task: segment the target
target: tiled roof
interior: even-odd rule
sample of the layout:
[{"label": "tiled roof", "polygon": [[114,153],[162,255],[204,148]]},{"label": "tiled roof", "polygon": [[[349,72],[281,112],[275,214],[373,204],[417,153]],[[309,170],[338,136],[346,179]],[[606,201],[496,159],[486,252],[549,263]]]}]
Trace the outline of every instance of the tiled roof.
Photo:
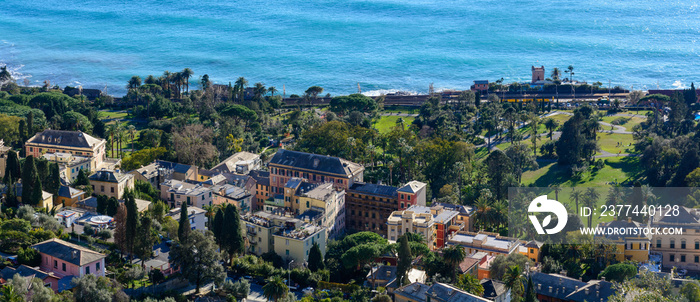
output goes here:
[{"label": "tiled roof", "polygon": [[482,297],[492,300],[506,292],[508,290],[503,282],[486,278],[488,279],[482,279],[480,282],[484,290]]},{"label": "tiled roof", "polygon": [[76,265],[82,266],[107,257],[105,255],[77,245],[59,239],[54,238],[30,246],[40,252]]},{"label": "tiled roof", "polygon": [[259,159],[259,155],[249,152],[244,151],[233,154],[229,157],[211,169],[213,171],[225,172],[230,173],[236,173],[236,165],[240,162],[253,161]]},{"label": "tiled roof", "polygon": [[60,146],[67,146],[85,148],[92,148],[103,141],[102,139],[98,139],[80,131],[75,131],[53,130],[48,129],[36,134],[28,140],[28,143],[44,144]]},{"label": "tiled roof", "polygon": [[448,302],[473,302],[490,301],[488,300],[466,292],[450,285],[441,283],[435,283],[430,287],[426,293],[426,296],[430,296],[432,300]]},{"label": "tiled roof", "polygon": [[270,184],[269,171],[253,170],[248,174],[254,179],[255,179],[256,183],[265,186],[269,186]]},{"label": "tiled roof", "polygon": [[426,185],[427,184],[417,181],[413,180],[398,189],[397,191],[401,192],[410,193],[417,193],[420,189],[425,187]]},{"label": "tiled roof", "polygon": [[426,293],[430,288],[430,286],[424,284],[419,282],[415,282],[417,283],[412,283],[399,288],[394,291],[394,294],[404,296],[416,301],[427,301]]},{"label": "tiled roof", "polygon": [[80,190],[67,186],[61,186],[58,193],[58,196],[63,197],[69,198],[73,198],[81,195],[85,193],[84,192]]},{"label": "tiled roof", "polygon": [[95,181],[118,183],[129,177],[134,177],[132,175],[110,170],[101,170],[89,176],[89,179]]},{"label": "tiled roof", "polygon": [[23,264],[16,268],[16,269],[8,266],[1,270],[0,269],[0,274],[4,280],[8,280],[12,279],[16,273],[23,277],[28,277],[33,276],[42,280],[50,276],[49,274],[40,270],[32,268]]},{"label": "tiled roof", "polygon": [[557,274],[547,274],[533,271],[531,275],[536,293],[545,296],[556,298],[565,301],[573,301],[577,302],[590,301],[607,301],[608,297],[615,294],[615,290],[611,282],[598,280],[593,280],[585,282],[565,276]]},{"label": "tiled roof", "polygon": [[296,168],[341,175],[350,175],[356,172],[364,169],[361,165],[336,157],[327,156],[295,151],[280,149],[273,157],[270,162],[270,164],[288,166]]}]

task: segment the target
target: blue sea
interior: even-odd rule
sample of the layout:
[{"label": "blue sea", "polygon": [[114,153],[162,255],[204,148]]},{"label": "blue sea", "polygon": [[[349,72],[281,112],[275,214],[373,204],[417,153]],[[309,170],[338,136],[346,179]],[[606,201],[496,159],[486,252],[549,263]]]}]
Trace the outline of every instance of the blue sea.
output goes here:
[{"label": "blue sea", "polygon": [[465,89],[478,79],[514,81],[530,79],[531,65],[544,65],[548,76],[553,67],[574,66],[574,80],[597,81],[636,89],[681,88],[700,81],[700,20],[697,1],[625,0],[536,1],[520,0],[509,1],[339,0],[250,0],[246,1],[210,0],[98,0],[76,1],[32,0],[0,0],[0,65],[7,64],[21,83],[39,85],[46,80],[61,86],[69,85],[103,89],[114,95],[124,94],[127,80],[132,76],[161,75],[165,69],[174,72],[189,66],[194,72],[193,83],[206,73],[216,83],[228,84],[243,75],[252,85],[258,81],[289,93],[302,93],[308,86],[319,85],[332,94],[356,93],[359,85],[363,92],[373,94],[393,91],[426,92],[431,83],[438,89]]}]

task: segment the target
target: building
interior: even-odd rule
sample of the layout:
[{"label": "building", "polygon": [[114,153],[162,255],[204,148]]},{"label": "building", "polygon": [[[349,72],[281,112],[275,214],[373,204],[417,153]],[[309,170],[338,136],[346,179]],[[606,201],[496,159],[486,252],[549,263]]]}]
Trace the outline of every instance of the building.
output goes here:
[{"label": "building", "polygon": [[11,147],[7,146],[4,146],[4,140],[0,139],[0,177],[4,177],[5,169],[6,169],[7,155]]},{"label": "building", "polygon": [[447,243],[447,245],[458,245],[466,249],[468,255],[480,252],[484,252],[488,255],[493,256],[502,255],[506,256],[514,252],[518,252],[521,242],[515,238],[507,237],[503,237],[495,233],[483,232],[474,233],[472,232],[460,231],[449,236]]},{"label": "building", "polygon": [[[631,233],[621,234],[618,233],[610,235],[606,235],[605,237],[617,246],[616,257],[617,261],[622,262],[626,260],[632,260],[638,262],[648,262],[651,246],[652,235],[640,232],[636,234]],[[625,220],[616,220],[606,223],[602,223],[598,226],[602,228],[623,229],[627,230],[632,229],[636,229],[640,230],[646,227],[646,225],[632,220],[630,216]]]},{"label": "building", "polygon": [[440,302],[477,302],[490,301],[457,288],[451,285],[437,282],[430,286],[419,282],[416,282],[399,288],[394,291],[395,302],[429,302],[433,301]]},{"label": "building", "polygon": [[446,209],[458,212],[457,221],[459,223],[463,223],[466,231],[473,231],[473,225],[474,221],[473,217],[476,212],[474,207],[469,206],[465,205],[457,205],[448,203],[434,202],[430,205],[435,206],[439,205]]},{"label": "building", "polygon": [[458,212],[446,209],[440,205],[431,207],[419,206],[412,206],[405,210],[393,212],[387,220],[387,238],[391,241],[397,241],[399,237],[407,233],[421,233],[427,241],[428,246],[432,249],[440,249],[444,247],[446,240],[450,234],[463,230],[465,227],[463,223],[457,221]]},{"label": "building", "polygon": [[226,204],[231,204],[235,205],[238,209],[240,214],[245,214],[251,212],[251,207],[253,196],[249,192],[242,188],[229,184],[220,185],[214,186],[207,188],[213,193],[212,202],[213,205]]},{"label": "building", "polygon": [[159,160],[157,160],[146,166],[131,171],[128,173],[134,175],[135,179],[151,183],[151,185],[160,190],[160,185],[167,180],[172,179],[183,181],[191,180],[196,182],[197,178],[198,170],[196,166],[182,164]]},{"label": "building", "polygon": [[305,192],[300,192],[294,197],[296,201],[294,205],[298,206],[298,210],[301,215],[307,217],[315,217],[309,220],[316,221],[320,225],[326,228],[327,233],[326,238],[331,239],[335,239],[344,234],[346,217],[345,208],[345,191],[335,189],[332,183],[323,183],[316,186]]},{"label": "building", "polygon": [[8,266],[0,270],[1,281],[7,281],[13,279],[15,275],[18,275],[25,278],[36,278],[41,279],[45,287],[49,287],[56,292],[58,291],[59,287],[59,278],[52,274],[22,264],[16,268]]},{"label": "building", "polygon": [[122,173],[118,170],[101,170],[89,176],[89,180],[93,190],[94,194],[101,195],[105,195],[109,197],[113,197],[120,199],[126,189],[133,190],[135,185],[134,176],[131,174],[126,174]]},{"label": "building", "polygon": [[538,67],[532,66],[532,79],[531,83],[535,83],[539,81],[543,81],[546,79],[545,74],[545,70],[544,66]]},{"label": "building", "polygon": [[[189,212],[188,216],[190,220],[190,226],[191,230],[197,230],[203,232],[207,231],[206,224],[207,219],[206,216],[206,211],[200,208],[194,207],[187,207],[187,211]],[[178,207],[169,211],[168,216],[172,217],[175,221],[179,221],[181,217],[181,207]]]},{"label": "building", "polygon": [[248,174],[255,180],[256,185],[255,190],[255,196],[252,203],[252,208],[256,211],[262,210],[263,208],[264,201],[273,198],[272,192],[270,184],[270,174],[268,171],[254,170]]},{"label": "building", "polygon": [[489,81],[487,80],[475,80],[474,83],[474,85],[472,85],[470,90],[477,92],[479,92],[482,94],[486,94],[488,93],[489,85]]},{"label": "building", "polygon": [[610,282],[604,280],[592,280],[585,282],[559,274],[548,274],[537,272],[531,272],[531,276],[537,297],[539,301],[583,302],[608,301],[609,297],[614,295],[616,291],[614,285]]},{"label": "building", "polygon": [[[36,207],[41,208],[46,208],[49,212],[53,209],[59,209],[63,206],[60,203],[56,204],[54,202],[53,194],[50,193],[42,190],[42,200],[36,206]],[[20,197],[18,193],[19,199],[21,202],[21,195]]]},{"label": "building", "polygon": [[55,203],[60,204],[65,207],[70,207],[84,198],[85,193],[84,191],[67,186],[61,185],[58,192]]},{"label": "building", "polygon": [[415,205],[422,206],[426,206],[426,190],[427,184],[417,181],[413,180],[398,188],[397,190],[399,206],[399,210],[403,210]]},{"label": "building", "polygon": [[399,210],[398,194],[396,187],[377,184],[358,183],[353,184],[347,191],[346,196],[346,207],[347,219],[346,228],[358,231],[370,231],[384,235],[387,231],[387,220],[393,211]]},{"label": "building", "polygon": [[293,217],[280,215],[260,211],[253,214],[248,214],[241,217],[243,232],[245,235],[246,247],[246,251],[258,255],[273,251],[282,257],[287,261],[294,260],[297,265],[301,265],[308,260],[308,253],[314,243],[318,243],[322,254],[325,254],[326,242],[326,233],[325,228],[317,226]]},{"label": "building", "polygon": [[106,255],[99,253],[78,245],[54,238],[30,246],[38,251],[41,256],[41,260],[40,269],[45,272],[51,273],[60,278],[72,276],[79,277],[89,274],[100,276],[105,276],[105,261]]},{"label": "building", "polygon": [[[365,286],[375,289],[378,287],[384,287],[391,294],[396,288],[400,287],[396,274],[397,270],[397,266],[381,265],[380,266],[372,267],[365,279]],[[426,281],[426,275],[425,271],[415,269],[411,268],[407,274],[408,282],[413,283],[418,282],[422,283]]]},{"label": "building", "polygon": [[519,247],[520,253],[524,255],[534,262],[534,263],[538,263],[542,260],[541,257],[540,251],[544,243],[539,241],[533,240],[532,240]]},{"label": "building", "polygon": [[658,215],[649,218],[649,225],[653,228],[682,228],[682,234],[653,234],[652,241],[651,251],[660,253],[662,257],[662,266],[668,268],[675,267],[678,269],[684,269],[694,271],[700,271],[700,212],[696,209],[680,206],[678,215],[665,216],[663,213],[655,213]]},{"label": "building", "polygon": [[83,156],[77,156],[67,153],[47,153],[42,156],[48,161],[57,163],[59,166],[59,170],[60,176],[65,183],[71,183],[75,181],[79,174],[80,170],[84,170],[89,176],[91,169],[92,158]]},{"label": "building", "polygon": [[66,227],[71,227],[72,224],[78,219],[82,216],[80,212],[68,210],[64,210],[56,214],[55,217],[59,222],[60,224],[65,226]]},{"label": "building", "polygon": [[211,171],[217,173],[228,173],[247,174],[253,170],[260,170],[262,163],[260,155],[248,152],[243,151],[234,154],[229,157],[217,165],[212,168]]},{"label": "building", "polygon": [[270,184],[273,189],[273,194],[282,194],[285,184],[293,177],[306,179],[309,183],[323,183],[330,182],[334,184],[334,187],[347,190],[356,182],[360,182],[363,180],[364,168],[362,165],[355,163],[336,157],[327,156],[295,151],[280,149],[273,157],[268,165],[270,172]]},{"label": "building", "polygon": [[25,143],[26,155],[32,155],[37,158],[47,153],[65,153],[77,156],[91,158],[89,171],[95,171],[102,168],[106,160],[106,151],[105,153],[106,140],[93,137],[81,131],[75,131],[53,130],[48,129],[36,134]]},{"label": "building", "polygon": [[496,280],[487,278],[480,281],[480,283],[484,290],[482,297],[495,302],[511,302],[511,290],[507,288],[503,282]]},{"label": "building", "polygon": [[476,278],[477,276],[478,278],[478,266],[481,260],[470,256],[468,256],[461,262],[457,268],[459,274],[469,274]]},{"label": "building", "polygon": [[188,206],[193,206],[201,208],[205,206],[209,206],[213,204],[213,191],[200,184],[194,184],[173,179],[170,179],[161,184],[160,198],[170,203],[171,207],[180,207],[183,202],[186,202]]}]

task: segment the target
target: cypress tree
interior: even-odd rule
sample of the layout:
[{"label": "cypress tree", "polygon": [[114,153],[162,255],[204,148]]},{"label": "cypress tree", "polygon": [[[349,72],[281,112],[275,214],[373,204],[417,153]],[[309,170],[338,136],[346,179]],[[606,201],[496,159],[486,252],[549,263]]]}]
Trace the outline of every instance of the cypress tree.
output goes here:
[{"label": "cypress tree", "polygon": [[19,128],[18,128],[20,140],[20,145],[23,146],[23,145],[26,141],[28,138],[27,136],[26,121],[23,119],[19,121]]},{"label": "cypress tree", "polygon": [[37,157],[39,158],[35,158],[35,162],[38,174],[42,184],[42,187],[48,187],[49,165],[49,163],[45,158],[41,157]]},{"label": "cypress tree", "polygon": [[398,258],[397,269],[397,277],[400,286],[408,284],[407,274],[411,268],[412,262],[412,256],[410,247],[407,236],[403,235],[399,240]]},{"label": "cypress tree", "polygon": [[213,220],[212,225],[212,231],[214,235],[216,242],[219,246],[220,250],[222,246],[222,236],[224,228],[224,220],[225,218],[223,210],[219,208],[216,213]]},{"label": "cypress tree", "polygon": [[106,215],[113,217],[115,216],[117,212],[119,207],[119,203],[117,199],[113,197],[111,197],[107,200]]},{"label": "cypress tree", "polygon": [[108,198],[106,195],[99,195],[95,198],[97,199],[97,205],[96,210],[98,214],[102,214],[103,215],[106,213]]},{"label": "cypress tree", "polygon": [[187,206],[186,202],[182,202],[178,230],[178,237],[180,242],[185,242],[188,235],[191,230],[188,214]]},{"label": "cypress tree", "polygon": [[33,113],[31,110],[27,115],[27,137],[29,137],[34,136],[35,132],[34,131],[33,117]]},{"label": "cypress tree", "polygon": [[323,260],[323,256],[321,252],[320,248],[317,242],[314,242],[313,246],[309,252],[308,261],[308,268],[313,272],[315,272],[321,269],[324,269],[325,267]]},{"label": "cypress tree", "polygon": [[225,232],[224,238],[225,238],[224,242],[222,245],[228,252],[232,256],[236,254],[242,253],[244,250],[244,245],[240,223],[240,219],[237,208],[233,205],[229,204],[226,209],[224,216],[224,225],[223,229]]},{"label": "cypress tree", "polygon": [[47,183],[46,191],[51,193],[55,195],[58,194],[61,184],[60,174],[59,167],[58,163],[50,163],[49,169],[50,171]]},{"label": "cypress tree", "polygon": [[6,167],[4,179],[3,178],[4,183],[10,186],[17,182],[21,177],[21,171],[19,159],[16,152],[12,150],[10,150],[7,155]]},{"label": "cypress tree", "polygon": [[130,190],[126,190],[124,193],[125,206],[127,211],[126,216],[125,235],[126,245],[127,249],[130,254],[131,260],[133,260],[133,256],[135,240],[137,235],[138,226],[139,222],[138,217],[138,210],[135,202],[135,198],[134,193]]},{"label": "cypress tree", "polygon": [[533,286],[532,278],[530,276],[528,279],[525,297],[525,302],[537,302],[538,300],[535,292]]},{"label": "cypress tree", "polygon": [[31,196],[35,186],[35,181],[37,178],[37,170],[35,165],[35,161],[34,157],[30,155],[26,158],[22,168],[22,191],[23,203],[31,204]]},{"label": "cypress tree", "polygon": [[76,186],[85,185],[89,185],[89,179],[87,174],[84,169],[80,169],[79,173],[76,179],[75,184]]},{"label": "cypress tree", "polygon": [[[34,175],[34,179],[33,183],[34,183],[31,193],[29,201],[30,204],[34,205],[38,205],[43,199],[43,195],[41,179],[39,177],[38,173]],[[27,202],[23,200],[24,204],[25,203]],[[23,195],[23,198],[25,198],[25,195]]]}]

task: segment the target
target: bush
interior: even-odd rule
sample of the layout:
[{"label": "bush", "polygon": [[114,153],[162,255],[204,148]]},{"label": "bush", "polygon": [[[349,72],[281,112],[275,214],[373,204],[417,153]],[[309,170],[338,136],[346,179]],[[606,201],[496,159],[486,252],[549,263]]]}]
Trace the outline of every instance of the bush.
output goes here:
[{"label": "bush", "polygon": [[95,230],[94,229],[91,225],[87,224],[86,224],[83,229],[83,234],[91,236],[95,234]]},{"label": "bush", "polygon": [[105,229],[101,230],[99,230],[96,234],[96,236],[103,240],[106,240],[112,238],[112,231]]},{"label": "bush", "polygon": [[617,118],[610,123],[613,125],[622,125],[626,123],[631,120],[631,118],[623,117],[619,117],[621,118]]}]

